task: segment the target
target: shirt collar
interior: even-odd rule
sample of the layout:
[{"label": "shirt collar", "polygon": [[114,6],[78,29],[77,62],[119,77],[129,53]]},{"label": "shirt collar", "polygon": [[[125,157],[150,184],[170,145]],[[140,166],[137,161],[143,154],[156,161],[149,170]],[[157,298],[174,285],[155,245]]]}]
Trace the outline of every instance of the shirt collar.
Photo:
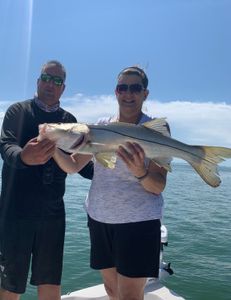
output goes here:
[{"label": "shirt collar", "polygon": [[[116,115],[110,118],[110,122],[119,122],[119,115]],[[141,112],[140,119],[139,119],[137,124],[141,124],[146,121],[143,120],[145,116],[143,112]]]},{"label": "shirt collar", "polygon": [[45,103],[41,101],[38,97],[35,97],[34,100],[37,106],[42,110],[46,112],[54,112],[58,110],[60,106],[60,102],[57,103],[51,106],[46,105]]}]

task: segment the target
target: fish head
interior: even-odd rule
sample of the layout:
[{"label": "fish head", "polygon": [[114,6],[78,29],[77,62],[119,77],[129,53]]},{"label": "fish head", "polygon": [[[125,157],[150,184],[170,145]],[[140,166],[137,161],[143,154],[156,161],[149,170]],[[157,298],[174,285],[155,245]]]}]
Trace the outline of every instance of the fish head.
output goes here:
[{"label": "fish head", "polygon": [[86,124],[78,123],[45,123],[39,125],[39,133],[38,140],[47,139],[48,139],[55,142],[58,148],[59,148],[70,153],[76,153],[80,147],[82,147],[88,142],[89,138],[89,128]]}]

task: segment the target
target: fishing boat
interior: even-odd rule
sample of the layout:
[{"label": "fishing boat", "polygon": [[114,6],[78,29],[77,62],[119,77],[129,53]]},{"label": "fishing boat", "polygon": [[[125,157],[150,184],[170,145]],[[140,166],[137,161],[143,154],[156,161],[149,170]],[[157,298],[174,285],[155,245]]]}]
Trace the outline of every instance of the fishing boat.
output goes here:
[{"label": "fishing boat", "polygon": [[[169,276],[174,274],[173,270],[171,269],[170,264],[163,261],[163,254],[164,246],[168,246],[168,232],[166,226],[162,225],[161,228],[161,242],[160,263],[159,278],[148,278],[146,283],[145,290],[144,300],[183,300],[185,299],[178,295],[173,291],[167,288],[162,282],[164,280]],[[97,285],[93,286],[71,292],[66,295],[64,295],[60,298],[63,300],[107,300],[109,299],[102,283]]]}]

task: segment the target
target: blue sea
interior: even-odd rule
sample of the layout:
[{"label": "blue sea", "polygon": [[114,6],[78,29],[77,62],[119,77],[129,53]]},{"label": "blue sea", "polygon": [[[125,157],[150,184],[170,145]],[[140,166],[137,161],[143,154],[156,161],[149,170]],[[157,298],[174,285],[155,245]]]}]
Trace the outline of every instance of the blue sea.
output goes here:
[{"label": "blue sea", "polygon": [[[231,179],[231,167],[221,166],[220,171],[222,182],[221,186],[214,189],[204,183],[191,167],[185,164],[173,163],[173,173],[169,173],[167,186],[164,193],[165,201],[165,207],[163,223],[167,226],[169,246],[165,247],[164,260],[170,262],[175,274],[165,280],[165,285],[188,300],[231,300],[231,294]],[[83,205],[90,184],[88,180],[81,178],[78,174],[68,175],[65,199],[67,220],[62,288],[62,294],[82,288],[101,283],[99,273],[89,268],[89,238],[86,223],[86,216]],[[20,298],[23,300],[36,300],[36,289],[28,284],[27,293]]]}]

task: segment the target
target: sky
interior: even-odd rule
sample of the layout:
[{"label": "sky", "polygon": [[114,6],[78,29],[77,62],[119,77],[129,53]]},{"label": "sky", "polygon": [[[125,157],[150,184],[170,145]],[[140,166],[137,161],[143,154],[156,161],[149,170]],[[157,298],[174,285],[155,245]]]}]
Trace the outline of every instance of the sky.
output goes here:
[{"label": "sky", "polygon": [[36,90],[36,82],[42,66],[47,60],[56,59],[63,63],[67,71],[66,88],[61,100],[62,106],[70,111],[82,122],[96,122],[99,117],[111,115],[117,113],[117,105],[114,93],[117,75],[124,68],[135,64],[144,68],[149,78],[149,96],[144,105],[144,112],[157,117],[166,117],[170,125],[173,137],[185,143],[222,146],[231,147],[231,0],[81,0],[0,0],[0,126],[7,107],[12,103],[33,97]]}]

